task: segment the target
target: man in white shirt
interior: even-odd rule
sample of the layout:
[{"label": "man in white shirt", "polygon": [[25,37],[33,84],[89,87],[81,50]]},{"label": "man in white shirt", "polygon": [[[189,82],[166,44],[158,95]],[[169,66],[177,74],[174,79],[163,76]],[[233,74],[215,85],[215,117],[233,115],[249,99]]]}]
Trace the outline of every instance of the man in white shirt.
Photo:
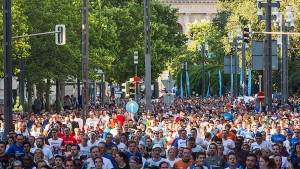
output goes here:
[{"label": "man in white shirt", "polygon": [[[92,148],[91,146],[91,158],[88,158],[84,163],[82,168],[95,168],[94,160],[93,159],[97,157],[101,157],[100,150],[101,149],[97,146],[93,146]],[[114,168],[110,160],[104,157],[102,157],[103,163],[102,168],[105,169],[112,169]]]},{"label": "man in white shirt", "polygon": [[90,146],[88,146],[88,136],[84,135],[83,137],[82,135],[81,141],[82,139],[82,143],[80,145],[79,143],[80,150],[79,154],[83,157],[87,158],[90,153]]},{"label": "man in white shirt", "polygon": [[264,147],[268,147],[271,152],[272,150],[272,146],[270,145],[269,144],[267,141],[263,141],[262,138],[262,134],[260,133],[256,133],[256,142],[252,143],[250,149],[251,151],[258,148],[258,149],[262,149]]},{"label": "man in white shirt", "polygon": [[[270,157],[272,158],[277,155],[278,156],[280,156],[280,148],[279,150],[279,145],[277,144],[275,144],[271,147],[273,147],[273,155]],[[282,158],[282,163],[281,167],[284,168],[289,168],[290,164],[287,158],[288,157],[285,157],[281,156]]]},{"label": "man in white shirt", "polygon": [[167,159],[161,157],[160,155],[162,150],[162,146],[159,144],[155,144],[152,149],[151,155],[152,153],[152,158],[149,159],[145,162],[144,167],[149,166],[156,166],[158,167],[160,163],[164,161],[165,162],[167,162]]},{"label": "man in white shirt", "polygon": [[93,132],[92,132],[89,134],[90,138],[90,139],[87,144],[89,147],[96,146],[98,146],[99,141],[96,140],[96,134]]},{"label": "man in white shirt", "polygon": [[95,115],[93,111],[90,111],[89,114],[89,118],[86,119],[86,124],[88,124],[93,132],[94,129],[94,127],[98,122],[99,124],[99,119],[95,117]]},{"label": "man in white shirt", "polygon": [[51,132],[53,137],[49,139],[48,138],[48,142],[51,148],[51,150],[54,156],[57,155],[62,155],[61,147],[62,147],[63,140],[64,139],[58,138],[57,134],[57,130],[54,128]]},{"label": "man in white shirt", "polygon": [[114,136],[114,142],[117,146],[119,151],[122,152],[124,152],[124,154],[127,150],[127,146],[123,143],[120,142],[120,137],[118,136]]},{"label": "man in white shirt", "polygon": [[80,130],[81,129],[83,128],[83,118],[82,120],[81,113],[82,113],[79,109],[79,111],[75,113],[75,116],[74,121],[78,122]]},{"label": "man in white shirt", "polygon": [[224,147],[225,153],[226,155],[231,149],[232,151],[235,147],[235,142],[234,144],[233,140],[229,139],[228,136],[228,130],[223,130],[222,133],[222,138],[223,136],[222,142]]},{"label": "man in white shirt", "polygon": [[52,152],[50,149],[51,148],[47,148],[44,143],[44,139],[42,138],[37,138],[36,141],[37,148],[39,148],[43,150],[44,155],[44,159],[50,163],[48,164],[54,164],[54,160]]},{"label": "man in white shirt", "polygon": [[193,152],[204,152],[204,149],[199,145],[195,144],[195,138],[194,137],[190,137],[190,139],[189,137],[187,141],[186,144],[187,142],[187,147],[189,147],[192,151]]},{"label": "man in white shirt", "polygon": [[194,137],[196,141],[196,144],[201,146],[205,145],[205,143],[203,139],[199,137],[198,137],[197,133],[197,129],[196,128],[192,128],[190,131],[192,137]]}]

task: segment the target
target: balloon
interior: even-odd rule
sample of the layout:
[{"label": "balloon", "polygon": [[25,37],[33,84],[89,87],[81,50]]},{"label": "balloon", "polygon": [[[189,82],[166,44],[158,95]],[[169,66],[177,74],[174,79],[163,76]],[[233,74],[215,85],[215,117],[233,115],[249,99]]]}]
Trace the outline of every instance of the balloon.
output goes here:
[{"label": "balloon", "polygon": [[226,105],[227,108],[230,108],[231,106],[230,102],[229,104],[228,102]]},{"label": "balloon", "polygon": [[241,109],[241,105],[239,104],[237,104],[236,107],[237,109]]}]

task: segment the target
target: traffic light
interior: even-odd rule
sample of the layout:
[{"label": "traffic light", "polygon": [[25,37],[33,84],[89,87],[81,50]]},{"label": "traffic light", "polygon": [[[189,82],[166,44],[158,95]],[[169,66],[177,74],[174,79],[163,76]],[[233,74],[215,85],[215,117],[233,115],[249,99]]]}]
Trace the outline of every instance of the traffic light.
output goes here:
[{"label": "traffic light", "polygon": [[135,95],[136,93],[136,82],[129,82],[129,95]]},{"label": "traffic light", "polygon": [[61,25],[56,25],[55,28],[55,41],[56,45],[65,45],[66,41],[66,29],[65,25],[59,24]]},{"label": "traffic light", "polygon": [[127,88],[126,85],[128,84],[126,83],[122,83],[121,87],[121,91],[124,93],[127,93],[127,89],[126,91]]},{"label": "traffic light", "polygon": [[250,41],[250,31],[249,27],[245,27],[243,30],[243,34],[244,40],[245,43],[249,43]]}]

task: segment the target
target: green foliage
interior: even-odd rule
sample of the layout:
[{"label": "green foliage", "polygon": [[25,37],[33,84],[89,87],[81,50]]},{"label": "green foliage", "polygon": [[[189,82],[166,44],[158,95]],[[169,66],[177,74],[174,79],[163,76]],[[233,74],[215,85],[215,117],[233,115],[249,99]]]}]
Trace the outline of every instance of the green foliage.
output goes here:
[{"label": "green foliage", "polygon": [[[21,52],[25,58],[26,78],[37,85],[37,89],[42,93],[45,89],[45,84],[44,79],[61,80],[72,80],[75,78],[81,78],[81,48],[82,6],[81,1],[35,0],[26,1],[18,0],[13,0],[12,11],[12,21],[13,36],[28,34],[48,32],[53,32],[56,24],[65,24],[67,31],[67,43],[63,46],[57,46],[54,42],[55,39],[53,34],[17,39],[13,40],[13,52],[14,56]],[[89,6],[89,67],[90,79],[97,79],[94,69],[102,69],[106,74],[107,80],[111,83],[121,83],[134,76],[133,51],[139,51],[139,61],[138,74],[142,79],[144,76],[144,28],[143,1],[137,0],[125,0],[121,1],[117,0],[91,0]],[[162,71],[166,69],[166,62],[173,59],[181,52],[186,40],[184,35],[178,34],[176,10],[156,2],[151,2],[151,36],[152,80],[156,79]],[[18,58],[14,57],[14,64],[15,74],[19,73],[19,62]],[[0,20],[0,24],[3,25],[2,20]],[[4,52],[1,47],[0,52]],[[0,65],[4,65],[1,60]],[[0,38],[4,38],[1,34]]]},{"label": "green foliage", "polygon": [[[24,5],[24,1],[22,0],[13,0],[12,3],[11,13],[12,15],[12,36],[19,36],[28,33],[28,25],[26,24],[28,19],[26,15],[25,16]],[[21,51],[23,51],[23,57],[27,57],[29,55],[27,50],[31,47],[28,43],[28,38],[19,38],[17,39],[12,39],[12,57],[14,65],[16,64],[14,63],[19,63],[18,60],[20,58],[15,56],[20,55]],[[1,24],[0,33],[1,31],[0,36],[1,41],[0,43],[2,47],[0,49],[1,54],[3,54],[3,31],[4,33],[3,26],[3,21],[4,20],[0,19],[0,26]],[[18,67],[13,67],[14,74],[17,74],[18,70]],[[3,77],[3,69],[1,69],[0,72],[0,77]],[[3,67],[3,60],[0,60],[0,67]],[[3,19],[3,15],[2,11],[0,15]]]}]

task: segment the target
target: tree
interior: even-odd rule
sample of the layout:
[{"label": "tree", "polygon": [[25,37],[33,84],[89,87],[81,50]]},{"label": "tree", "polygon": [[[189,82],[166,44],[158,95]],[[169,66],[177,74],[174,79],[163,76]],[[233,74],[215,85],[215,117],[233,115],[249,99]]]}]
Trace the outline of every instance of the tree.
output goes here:
[{"label": "tree", "polygon": [[[112,82],[122,83],[123,82],[134,76],[133,52],[138,50],[139,54],[138,76],[144,77],[144,28],[143,19],[144,21],[143,12],[143,4],[133,0],[125,2],[122,6],[109,4],[103,7],[103,15],[111,19],[110,24],[113,24],[116,28],[117,39],[114,42],[113,58],[111,66],[108,72]],[[162,71],[166,69],[167,64],[162,64],[175,57],[180,52],[179,50],[185,42],[183,35],[179,34],[178,35],[177,24],[176,10],[156,2],[151,2],[151,43],[152,75],[153,80],[157,78]]]},{"label": "tree", "polygon": [[[13,0],[12,3],[11,13],[12,17],[12,36],[19,36],[28,33],[27,17],[26,17],[24,9],[24,1],[22,0]],[[28,42],[28,38],[19,38],[17,39],[13,39],[12,42],[12,51],[13,57],[12,57],[14,65],[18,65],[19,61],[19,56],[21,52],[23,53],[23,57],[27,57],[28,55],[28,50],[30,47]],[[0,20],[0,26],[1,24],[0,32],[2,32],[0,35],[0,39],[3,39],[3,20],[1,18]],[[17,75],[19,71],[18,69],[20,69],[17,67],[13,67],[13,75]],[[1,69],[0,72],[0,76],[3,77],[3,69]],[[3,67],[3,60],[1,60],[0,63],[0,67]],[[0,48],[0,51],[3,55],[3,48]],[[3,13],[1,12],[0,16],[3,17]],[[0,43],[3,47],[3,40]]]}]

